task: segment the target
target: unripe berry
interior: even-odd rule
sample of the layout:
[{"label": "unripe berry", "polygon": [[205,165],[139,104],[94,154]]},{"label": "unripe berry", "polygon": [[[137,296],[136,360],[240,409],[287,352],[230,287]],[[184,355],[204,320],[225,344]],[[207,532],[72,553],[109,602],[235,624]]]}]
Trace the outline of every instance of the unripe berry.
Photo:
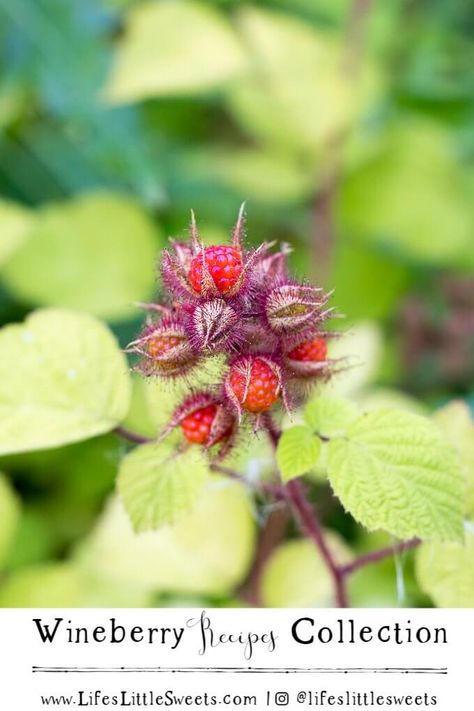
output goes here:
[{"label": "unripe berry", "polygon": [[327,357],[327,344],[324,338],[320,337],[315,338],[301,343],[290,351],[287,356],[291,360],[303,362],[318,362],[325,361]]},{"label": "unripe berry", "polygon": [[173,376],[182,374],[189,370],[197,361],[197,355],[193,348],[183,323],[174,318],[165,318],[160,323],[148,325],[140,338],[129,345],[127,350],[138,354],[142,356],[142,360],[138,367],[141,372],[147,375]]},{"label": "unripe berry", "polygon": [[[202,293],[207,269],[208,274],[212,279],[217,290],[222,294],[228,294],[236,285],[241,277],[243,270],[242,258],[238,250],[233,247],[225,245],[207,246],[196,256],[192,260],[188,276],[190,282],[193,288],[198,294]],[[203,269],[203,262],[205,259],[206,270]]]},{"label": "unripe berry", "polygon": [[170,336],[157,334],[156,336],[152,336],[145,342],[145,349],[151,358],[158,359],[172,349],[180,344],[185,340],[183,336],[174,335]]},{"label": "unripe berry", "polygon": [[275,368],[271,367],[267,361],[258,357],[251,357],[232,365],[228,378],[228,382],[230,389],[242,408],[252,413],[258,413],[268,410],[278,400],[280,392],[280,382]]}]

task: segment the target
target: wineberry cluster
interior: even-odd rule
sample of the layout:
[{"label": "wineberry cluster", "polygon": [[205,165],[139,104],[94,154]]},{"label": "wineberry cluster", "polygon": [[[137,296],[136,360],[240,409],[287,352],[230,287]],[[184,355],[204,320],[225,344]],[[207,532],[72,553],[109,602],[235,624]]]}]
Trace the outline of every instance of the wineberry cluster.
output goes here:
[{"label": "wineberry cluster", "polygon": [[329,296],[321,289],[297,282],[289,277],[287,266],[288,248],[272,254],[273,243],[263,243],[258,249],[248,250],[243,246],[244,216],[242,206],[229,245],[203,246],[193,214],[189,242],[172,241],[173,251],[163,251],[161,271],[165,292],[161,303],[145,306],[157,315],[156,319],[150,317],[140,337],[131,343],[128,349],[142,356],[138,368],[144,375],[176,378],[202,366],[208,357],[223,353],[227,364],[225,377],[212,388],[197,392],[191,391],[173,415],[167,430],[180,426],[187,441],[209,448],[219,444],[218,456],[223,457],[232,447],[244,413],[253,417],[256,428],[265,413],[281,401],[288,410],[304,398],[307,384],[328,375],[331,363],[327,356],[327,340],[332,334],[322,329],[332,310],[325,308]]}]

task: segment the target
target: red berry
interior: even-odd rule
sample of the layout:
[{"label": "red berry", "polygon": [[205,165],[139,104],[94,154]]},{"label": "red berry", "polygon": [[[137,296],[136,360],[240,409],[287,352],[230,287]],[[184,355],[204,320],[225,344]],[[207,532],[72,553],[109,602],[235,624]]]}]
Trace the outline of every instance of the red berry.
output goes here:
[{"label": "red berry", "polygon": [[318,337],[311,340],[303,342],[296,347],[287,355],[290,360],[309,362],[318,362],[325,361],[327,357],[327,345],[325,339]]},{"label": "red berry", "polygon": [[245,375],[240,368],[236,367],[230,374],[230,386],[242,407],[248,411],[254,413],[258,413],[267,410],[275,403],[279,396],[279,379],[271,367],[263,360],[259,358],[255,358],[251,365],[249,382],[247,392],[245,392],[246,380]]},{"label": "red berry", "polygon": [[189,280],[192,286],[197,293],[201,293],[202,287],[203,256],[206,261],[207,268],[219,292],[224,294],[230,291],[237,282],[242,273],[243,268],[240,254],[236,249],[230,246],[223,245],[206,247],[192,260],[189,273]]},{"label": "red berry", "polygon": [[212,426],[214,420],[217,412],[217,405],[209,405],[196,410],[182,420],[181,425],[184,435],[189,442],[200,444],[207,444]]}]

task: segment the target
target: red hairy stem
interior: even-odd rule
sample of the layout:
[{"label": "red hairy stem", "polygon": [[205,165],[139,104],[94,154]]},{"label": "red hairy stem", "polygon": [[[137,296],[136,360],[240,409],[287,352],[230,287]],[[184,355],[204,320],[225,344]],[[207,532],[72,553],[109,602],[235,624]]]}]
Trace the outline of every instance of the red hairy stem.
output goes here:
[{"label": "red hairy stem", "polygon": [[286,486],[289,501],[297,517],[302,533],[308,538],[312,540],[319,551],[333,580],[336,603],[338,607],[344,608],[349,607],[349,603],[344,574],[334,559],[331,551],[328,546],[320,523],[312,507],[307,499],[303,488],[300,482],[295,479],[289,482]]},{"label": "red hairy stem", "polygon": [[[349,606],[348,597],[345,582],[345,578],[333,557],[332,553],[327,544],[322,527],[316,514],[308,500],[300,482],[295,479],[287,483],[284,488],[288,502],[295,515],[303,535],[313,541],[320,553],[333,579],[336,603],[338,607],[344,608]],[[265,413],[264,426],[275,449],[281,434],[269,413]]]},{"label": "red hairy stem", "polygon": [[348,564],[341,566],[340,571],[343,576],[347,576],[364,567],[367,565],[373,564],[393,555],[397,555],[414,548],[421,544],[421,540],[417,538],[407,540],[367,553],[356,558]]}]

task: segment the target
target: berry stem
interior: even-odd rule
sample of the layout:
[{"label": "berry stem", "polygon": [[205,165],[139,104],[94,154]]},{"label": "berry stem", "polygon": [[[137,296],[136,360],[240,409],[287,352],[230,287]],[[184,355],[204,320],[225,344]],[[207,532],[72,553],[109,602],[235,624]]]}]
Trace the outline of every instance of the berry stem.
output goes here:
[{"label": "berry stem", "polygon": [[261,416],[262,425],[266,431],[269,438],[275,450],[281,435],[281,431],[276,425],[270,413],[265,411]]}]

